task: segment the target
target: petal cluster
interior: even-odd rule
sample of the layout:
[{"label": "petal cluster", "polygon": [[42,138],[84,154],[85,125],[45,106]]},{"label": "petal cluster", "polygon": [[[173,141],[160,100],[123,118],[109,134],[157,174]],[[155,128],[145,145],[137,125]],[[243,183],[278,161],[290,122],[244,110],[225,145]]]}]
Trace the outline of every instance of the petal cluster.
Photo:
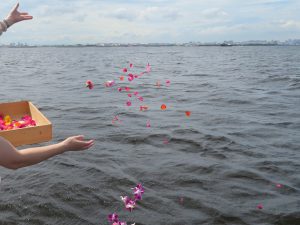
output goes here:
[{"label": "petal cluster", "polygon": [[37,126],[36,125],[35,119],[34,121],[31,116],[27,115],[25,115],[19,120],[14,120],[8,115],[4,116],[0,115],[0,130],[10,130],[22,128],[29,127]]}]

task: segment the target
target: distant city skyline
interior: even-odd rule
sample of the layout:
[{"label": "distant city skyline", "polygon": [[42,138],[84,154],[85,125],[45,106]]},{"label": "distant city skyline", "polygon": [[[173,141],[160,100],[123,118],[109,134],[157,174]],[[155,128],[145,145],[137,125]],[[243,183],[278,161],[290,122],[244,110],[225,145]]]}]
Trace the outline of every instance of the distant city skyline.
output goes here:
[{"label": "distant city skyline", "polygon": [[[20,0],[20,11],[28,11],[35,19],[14,25],[8,32],[3,34],[0,39],[0,45],[6,45],[10,43],[26,43],[30,45],[64,45],[107,43],[177,43],[200,42],[222,42],[230,39],[236,42],[252,40],[270,40],[284,41],[288,39],[300,39],[300,0],[250,0],[246,1],[230,0],[211,0],[207,1],[191,0],[147,0],[143,1],[133,0],[114,0],[110,1],[84,0],[53,0],[49,1],[29,0]],[[16,1],[6,0],[0,4],[0,18],[4,18]]]}]

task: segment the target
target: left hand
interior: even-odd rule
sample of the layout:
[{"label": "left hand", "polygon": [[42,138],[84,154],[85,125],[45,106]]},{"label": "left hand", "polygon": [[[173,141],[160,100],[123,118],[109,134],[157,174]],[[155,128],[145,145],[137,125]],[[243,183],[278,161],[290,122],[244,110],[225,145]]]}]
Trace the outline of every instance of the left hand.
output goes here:
[{"label": "left hand", "polygon": [[20,12],[18,11],[19,3],[17,3],[12,9],[8,15],[5,20],[8,22],[9,26],[10,26],[18,22],[25,20],[29,20],[33,18],[33,17],[26,12]]}]

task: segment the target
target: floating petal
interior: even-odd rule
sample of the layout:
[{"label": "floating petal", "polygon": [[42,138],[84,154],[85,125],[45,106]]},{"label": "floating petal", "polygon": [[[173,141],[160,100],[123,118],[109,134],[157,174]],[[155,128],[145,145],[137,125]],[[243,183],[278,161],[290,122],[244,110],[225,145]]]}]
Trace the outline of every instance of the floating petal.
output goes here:
[{"label": "floating petal", "polygon": [[87,80],[86,83],[86,87],[90,88],[88,89],[93,89],[94,85],[92,81],[91,80]]},{"label": "floating petal", "polygon": [[190,117],[191,113],[190,111],[185,111],[186,116],[189,117]]}]

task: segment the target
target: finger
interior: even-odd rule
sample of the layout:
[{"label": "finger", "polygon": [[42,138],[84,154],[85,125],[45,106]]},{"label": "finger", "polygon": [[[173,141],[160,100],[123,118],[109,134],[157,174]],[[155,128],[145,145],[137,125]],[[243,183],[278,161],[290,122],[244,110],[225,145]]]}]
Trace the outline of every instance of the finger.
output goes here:
[{"label": "finger", "polygon": [[20,15],[28,15],[28,13],[26,12],[20,12]]},{"label": "finger", "polygon": [[28,16],[24,15],[26,16],[22,16],[20,17],[24,20],[29,20],[33,18],[32,16]]},{"label": "finger", "polygon": [[78,136],[74,136],[76,140],[80,140],[80,141],[84,139],[84,135],[76,135]]},{"label": "finger", "polygon": [[19,1],[14,7],[12,10],[13,11],[17,11],[17,10],[19,6]]},{"label": "finger", "polygon": [[87,145],[84,147],[83,148],[83,149],[87,149],[91,148],[94,144],[95,143],[90,143],[92,144]]},{"label": "finger", "polygon": [[91,141],[80,141],[81,144],[85,146],[90,144],[94,143],[94,140],[89,140]]}]

